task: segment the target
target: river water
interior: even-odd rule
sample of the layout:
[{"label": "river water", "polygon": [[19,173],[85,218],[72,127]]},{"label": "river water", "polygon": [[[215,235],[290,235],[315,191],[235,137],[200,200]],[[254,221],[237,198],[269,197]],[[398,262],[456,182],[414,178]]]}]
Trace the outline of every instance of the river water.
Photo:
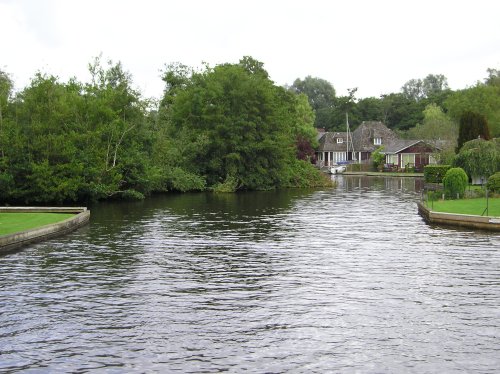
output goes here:
[{"label": "river water", "polygon": [[21,251],[0,257],[0,372],[177,372],[322,373],[495,373],[500,369],[500,234],[427,226],[416,212],[422,181],[418,179],[338,176],[338,188],[320,191],[302,190],[232,194],[174,194],[153,197],[138,203],[103,203],[91,207],[91,224],[62,238],[33,245]]}]

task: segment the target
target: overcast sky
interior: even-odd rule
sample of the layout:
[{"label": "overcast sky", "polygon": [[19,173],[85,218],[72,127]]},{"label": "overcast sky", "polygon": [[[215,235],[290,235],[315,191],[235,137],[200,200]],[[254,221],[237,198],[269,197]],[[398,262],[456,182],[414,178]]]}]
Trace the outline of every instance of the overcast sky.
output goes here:
[{"label": "overcast sky", "polygon": [[160,97],[164,88],[159,73],[167,63],[179,62],[198,68],[203,61],[213,65],[226,62],[235,63],[243,56],[251,56],[263,63],[271,78],[277,85],[292,84],[297,77],[303,79],[308,75],[325,79],[334,85],[338,95],[346,95],[348,88],[358,87],[357,98],[399,92],[403,84],[413,78],[424,78],[429,74],[444,74],[452,89],[461,89],[484,80],[487,68],[500,68],[500,0],[421,0],[417,1],[387,0],[286,0],[170,0],[0,0],[0,68],[11,75],[17,89],[24,88],[37,70],[58,76],[63,82],[75,75],[80,81],[88,81],[87,64],[101,52],[104,60],[121,61],[125,69],[131,73],[135,84],[146,97]]}]

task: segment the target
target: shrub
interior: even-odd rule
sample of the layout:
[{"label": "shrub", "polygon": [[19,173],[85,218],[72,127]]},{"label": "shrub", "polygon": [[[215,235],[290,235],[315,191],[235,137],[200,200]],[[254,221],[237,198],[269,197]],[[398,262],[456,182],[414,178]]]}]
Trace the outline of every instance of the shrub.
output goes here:
[{"label": "shrub", "polygon": [[496,193],[500,193],[500,172],[496,172],[495,174],[491,175],[488,179],[486,186],[489,191]]},{"label": "shrub", "polygon": [[230,193],[235,192],[238,188],[239,182],[237,178],[233,176],[228,175],[225,180],[224,182],[221,182],[217,184],[213,187],[213,192],[220,193]]},{"label": "shrub", "polygon": [[465,191],[468,184],[468,176],[462,168],[450,168],[446,173],[443,179],[444,188],[445,196],[452,199],[459,198],[460,196],[464,196]]},{"label": "shrub", "polygon": [[451,167],[450,165],[426,165],[424,168],[424,177],[425,183],[442,183],[442,181],[446,173]]},{"label": "shrub", "polygon": [[371,156],[373,161],[374,167],[380,171],[382,171],[385,159],[385,154],[381,152],[384,150],[384,146],[380,146],[373,152]]}]

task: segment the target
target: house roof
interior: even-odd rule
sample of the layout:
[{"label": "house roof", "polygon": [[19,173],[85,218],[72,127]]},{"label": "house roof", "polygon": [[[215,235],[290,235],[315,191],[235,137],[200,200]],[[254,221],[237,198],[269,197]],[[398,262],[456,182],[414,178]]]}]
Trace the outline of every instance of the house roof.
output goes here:
[{"label": "house roof", "polygon": [[420,140],[398,139],[397,139],[384,146],[382,153],[389,154],[393,154],[401,152],[401,151],[410,147],[422,141]]},{"label": "house roof", "polygon": [[395,154],[400,152],[419,143],[423,143],[437,149],[441,148],[432,142],[428,142],[420,139],[417,140],[413,139],[395,139],[388,144],[384,146],[382,153],[387,154]]},{"label": "house roof", "polygon": [[354,146],[355,151],[368,152],[372,152],[380,146],[374,144],[374,139],[379,138],[381,139],[381,145],[386,145],[397,139],[396,134],[381,122],[377,121],[363,121],[360,126],[353,131],[352,135]]},{"label": "house roof", "polygon": [[[341,152],[345,152],[347,149],[347,145],[346,141],[347,137],[347,132],[326,132],[319,140],[319,146],[318,151]],[[342,143],[337,143],[338,138],[343,139]]]}]

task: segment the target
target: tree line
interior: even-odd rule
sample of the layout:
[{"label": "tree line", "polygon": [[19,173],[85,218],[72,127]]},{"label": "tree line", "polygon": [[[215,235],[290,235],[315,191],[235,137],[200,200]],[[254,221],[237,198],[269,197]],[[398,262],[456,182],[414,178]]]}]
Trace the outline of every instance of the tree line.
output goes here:
[{"label": "tree line", "polygon": [[297,79],[292,86],[280,87],[271,80],[262,63],[250,57],[245,57],[235,64],[223,64],[196,70],[178,63],[166,66],[162,76],[165,86],[163,97],[157,102],[146,99],[134,88],[132,77],[121,64],[96,58],[89,64],[90,80],[84,83],[74,79],[63,82],[51,75],[36,73],[29,85],[18,92],[13,92],[13,82],[6,72],[0,71],[0,204],[57,204],[116,198],[141,198],[155,192],[209,190],[223,192],[242,190],[262,190],[276,188],[325,186],[331,183],[311,164],[316,144],[316,127],[344,131],[345,111],[349,112],[353,127],[365,120],[381,120],[391,128],[410,136],[443,138],[458,131],[458,119],[465,109],[485,114],[490,124],[492,137],[500,135],[500,87],[499,70],[488,69],[489,76],[485,81],[467,89],[453,92],[447,86],[445,76],[432,76],[407,82],[400,93],[394,93],[375,98],[355,99],[356,89],[350,90],[347,96],[336,96],[333,85],[319,78]]},{"label": "tree line", "polygon": [[57,204],[114,198],[141,198],[154,192],[211,190],[218,191],[324,186],[331,183],[309,162],[315,140],[314,115],[305,95],[298,95],[275,85],[269,78],[261,63],[247,56],[236,64],[224,64],[198,72],[183,65],[171,65],[164,70],[165,92],[159,104],[146,100],[133,87],[132,78],[119,63],[104,63],[97,57],[89,66],[91,81],[83,83],[73,79],[62,83],[55,77],[37,73],[26,88],[13,95],[11,78],[3,71],[0,76],[0,203]]},{"label": "tree line", "polygon": [[[440,119],[446,121],[445,128],[451,122],[455,123],[456,130],[461,115],[465,110],[480,113],[486,117],[494,137],[500,136],[500,71],[496,69],[487,69],[487,76],[483,82],[477,82],[472,86],[465,89],[454,91],[450,89],[445,76],[430,74],[422,79],[411,79],[402,86],[400,92],[385,94],[377,98],[373,97],[355,99],[356,88],[348,90],[348,94],[344,96],[337,96],[334,86],[326,80],[309,76],[303,79],[297,79],[288,88],[295,92],[306,94],[316,115],[315,126],[331,131],[345,131],[345,113],[349,111],[349,119],[351,126],[355,128],[364,120],[376,120],[381,121],[404,136],[406,132],[427,122],[427,127],[431,127],[429,123],[429,115],[434,122],[439,112],[443,114]],[[431,130],[433,136],[440,131],[441,123],[435,125]]]}]

